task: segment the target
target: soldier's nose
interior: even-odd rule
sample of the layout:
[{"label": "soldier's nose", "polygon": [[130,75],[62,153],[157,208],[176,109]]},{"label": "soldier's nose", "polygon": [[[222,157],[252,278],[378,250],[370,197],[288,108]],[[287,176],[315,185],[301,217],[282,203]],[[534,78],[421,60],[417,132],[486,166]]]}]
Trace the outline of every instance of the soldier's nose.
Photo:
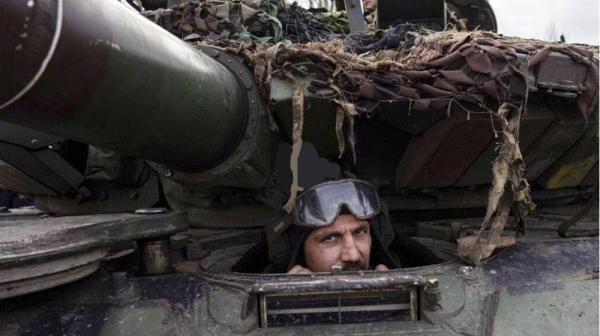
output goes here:
[{"label": "soldier's nose", "polygon": [[342,251],[341,257],[341,261],[345,262],[356,261],[360,260],[360,253],[358,249],[354,240],[350,239],[349,241],[345,242],[344,247]]}]

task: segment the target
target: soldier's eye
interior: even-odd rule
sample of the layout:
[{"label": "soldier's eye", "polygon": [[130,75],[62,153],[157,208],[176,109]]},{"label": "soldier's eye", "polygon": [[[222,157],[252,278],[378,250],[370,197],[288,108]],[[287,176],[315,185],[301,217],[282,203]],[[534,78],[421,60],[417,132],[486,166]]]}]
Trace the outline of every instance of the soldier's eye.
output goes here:
[{"label": "soldier's eye", "polygon": [[336,235],[330,235],[325,237],[320,241],[325,242],[330,242],[334,241],[337,237]]},{"label": "soldier's eye", "polygon": [[360,228],[355,231],[355,235],[363,235],[368,233],[368,230],[365,228]]}]

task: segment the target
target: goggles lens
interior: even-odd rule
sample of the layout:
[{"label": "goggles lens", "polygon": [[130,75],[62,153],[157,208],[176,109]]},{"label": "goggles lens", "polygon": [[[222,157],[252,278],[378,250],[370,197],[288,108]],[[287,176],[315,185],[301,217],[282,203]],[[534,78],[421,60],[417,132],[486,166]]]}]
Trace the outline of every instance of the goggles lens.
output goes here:
[{"label": "goggles lens", "polygon": [[293,211],[295,224],[300,226],[313,227],[319,227],[331,225],[340,213],[342,206],[344,206],[356,217],[360,219],[366,219],[377,215],[381,210],[381,204],[377,192],[373,186],[366,182],[358,180],[341,180],[339,181],[326,182],[304,192],[297,200]]}]

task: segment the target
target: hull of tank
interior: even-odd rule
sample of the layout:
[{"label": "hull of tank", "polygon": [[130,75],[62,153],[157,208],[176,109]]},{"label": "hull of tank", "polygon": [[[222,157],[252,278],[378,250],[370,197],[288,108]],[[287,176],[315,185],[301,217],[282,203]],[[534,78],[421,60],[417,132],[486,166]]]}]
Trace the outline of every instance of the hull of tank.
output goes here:
[{"label": "hull of tank", "polygon": [[[0,301],[0,334],[5,335],[83,334],[88,335],[258,335],[287,334],[302,335],[319,334],[352,335],[380,333],[394,335],[437,335],[594,334],[598,328],[598,238],[563,239],[557,236],[556,228],[562,218],[576,212],[578,208],[551,208],[533,218],[530,233],[515,245],[495,255],[477,268],[466,266],[453,256],[451,242],[429,238],[416,238],[446,260],[443,264],[383,272],[364,272],[360,274],[297,276],[266,274],[246,274],[226,272],[245,250],[260,238],[260,230],[227,231],[218,233],[199,230],[181,233],[171,240],[171,250],[176,272],[159,275],[136,274],[133,254],[105,261],[97,272],[81,280],[52,289]],[[438,309],[432,310],[426,306],[422,286],[419,292],[413,321],[398,317],[398,321],[388,320],[345,324],[344,319],[309,325],[320,320],[305,309],[304,318],[294,319],[286,326],[275,326],[277,320],[272,318],[281,308],[262,305],[263,300],[276,295],[299,295],[296,300],[307,305],[306,295],[371,292],[400,290],[405,287],[418,286],[431,277],[439,281],[441,297]],[[597,212],[583,219],[580,228],[597,227],[598,221]],[[319,309],[319,301],[313,301],[312,310]],[[187,254],[189,261],[176,257]],[[355,308],[347,304],[341,307],[347,309]],[[30,221],[44,221],[48,219],[30,219]],[[440,225],[432,222],[421,225]]]}]

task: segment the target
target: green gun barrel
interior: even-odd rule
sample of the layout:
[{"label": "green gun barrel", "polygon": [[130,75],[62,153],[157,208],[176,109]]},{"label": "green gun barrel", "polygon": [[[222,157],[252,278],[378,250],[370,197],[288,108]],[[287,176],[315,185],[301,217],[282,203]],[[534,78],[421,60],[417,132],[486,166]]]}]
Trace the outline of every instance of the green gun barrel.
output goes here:
[{"label": "green gun barrel", "polygon": [[220,163],[234,150],[242,138],[247,123],[248,105],[245,91],[231,71],[199,50],[189,45],[117,1],[39,0],[4,0],[0,13],[0,20],[4,34],[0,39],[0,120],[161,163],[183,171],[197,171],[207,169]]}]

